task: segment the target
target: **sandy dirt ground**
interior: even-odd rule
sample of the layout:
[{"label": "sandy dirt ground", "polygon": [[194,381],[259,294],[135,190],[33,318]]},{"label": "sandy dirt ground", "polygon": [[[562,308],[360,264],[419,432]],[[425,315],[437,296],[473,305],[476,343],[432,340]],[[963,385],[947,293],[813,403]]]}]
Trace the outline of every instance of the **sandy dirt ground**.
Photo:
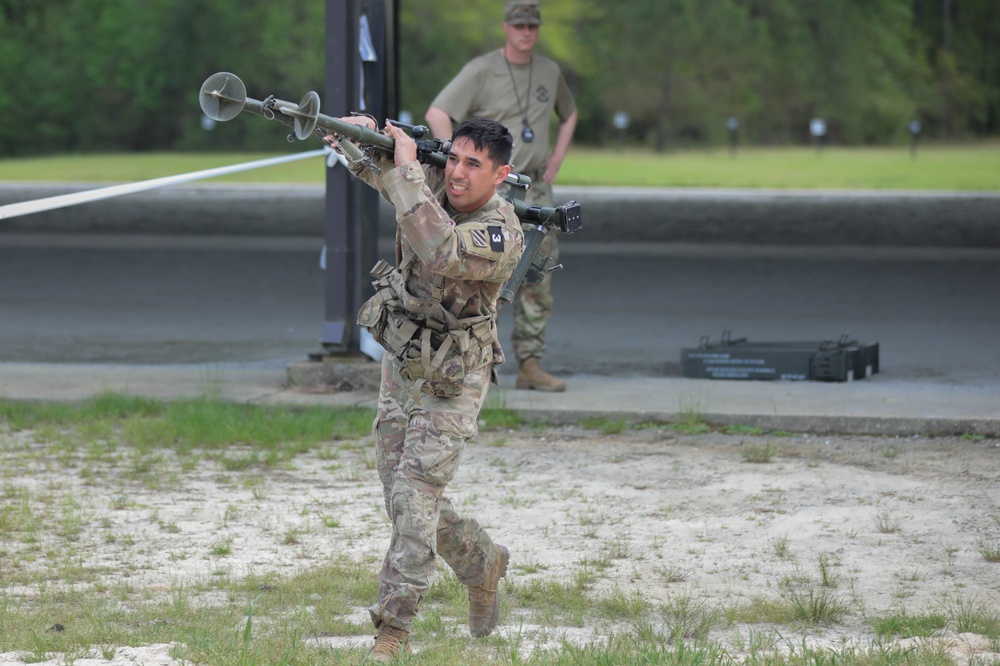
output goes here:
[{"label": "sandy dirt ground", "polygon": [[[873,644],[872,619],[899,613],[917,615],[975,608],[1000,616],[1000,565],[984,558],[983,548],[1000,549],[1000,442],[989,440],[707,434],[686,435],[667,430],[637,430],[608,435],[574,426],[484,434],[469,448],[449,495],[460,509],[478,517],[496,539],[511,549],[511,580],[541,576],[570,581],[585,565],[598,570],[592,594],[639,592],[651,605],[651,623],[669,632],[670,607],[680,599],[721,613],[756,599],[778,599],[790,590],[825,594],[848,610],[836,625],[782,629],[773,649],[782,650],[785,639],[836,650]],[[78,502],[84,522],[79,539],[87,567],[103,567],[109,577],[128,576],[132,586],[167,594],[176,581],[206,579],[223,567],[233,576],[270,571],[292,573],[339,555],[376,563],[387,545],[388,529],[371,451],[363,441],[334,459],[321,453],[298,456],[292,469],[224,472],[211,463],[177,474],[177,481],[155,490],[139,485],[84,483],[77,470],[47,466],[2,482],[29,489],[59,488]],[[934,640],[960,663],[1000,663],[996,642],[972,633],[948,632]],[[173,664],[166,645],[121,647],[115,657],[76,660],[76,666]],[[581,627],[556,628],[546,634],[578,642],[596,641],[616,628],[599,618]],[[709,635],[739,653],[739,638],[752,634],[749,627],[726,626]],[[501,617],[500,632],[530,633],[536,618]],[[371,639],[366,635],[323,640],[326,644],[367,649]],[[0,666],[19,666],[25,656],[5,651],[0,636]],[[29,446],[32,433],[0,433],[8,445]],[[6,589],[5,594],[31,598],[33,589]],[[228,555],[212,555],[214,544],[229,543]],[[134,537],[109,543],[108,531]],[[64,664],[57,654],[43,664]],[[751,631],[765,637],[769,630],[758,626]],[[41,556],[32,566],[50,565]],[[359,607],[350,616],[365,617]]]}]

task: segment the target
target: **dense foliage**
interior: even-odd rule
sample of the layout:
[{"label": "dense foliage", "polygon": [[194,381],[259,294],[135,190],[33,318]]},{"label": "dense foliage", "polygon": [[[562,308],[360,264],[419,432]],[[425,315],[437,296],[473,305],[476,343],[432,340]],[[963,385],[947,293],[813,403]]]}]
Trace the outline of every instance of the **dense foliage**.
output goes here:
[{"label": "dense foliage", "polygon": [[[544,0],[541,50],[564,64],[580,108],[579,142],[600,145],[618,140],[611,118],[617,110],[630,114],[629,139],[661,149],[679,145],[723,144],[727,140],[726,117],[738,118],[742,143],[795,144],[809,142],[809,119],[822,116],[829,126],[826,142],[853,145],[907,141],[907,122],[919,118],[925,137],[952,140],[1000,135],[1000,4],[995,0],[631,0],[611,3],[594,0]],[[324,0],[216,0],[0,0],[0,156],[118,150],[274,149],[284,147],[285,131],[265,122],[230,122],[209,133],[202,129],[196,91],[213,71],[233,71],[245,79],[251,96],[297,100],[308,90],[324,91]],[[401,105],[419,120],[435,93],[469,57],[502,45],[501,0],[399,0]]]}]

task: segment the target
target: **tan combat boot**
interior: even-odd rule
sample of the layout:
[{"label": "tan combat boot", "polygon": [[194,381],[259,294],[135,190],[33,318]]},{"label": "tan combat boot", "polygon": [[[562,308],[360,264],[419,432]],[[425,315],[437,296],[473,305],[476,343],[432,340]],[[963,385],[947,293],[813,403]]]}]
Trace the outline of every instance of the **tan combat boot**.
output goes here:
[{"label": "tan combat boot", "polygon": [[469,587],[469,627],[471,635],[477,638],[484,637],[490,634],[498,622],[500,610],[500,599],[497,591],[499,580],[505,576],[509,560],[509,553],[507,547],[496,545],[498,552],[494,563],[482,584],[475,587]]},{"label": "tan combat boot", "polygon": [[536,390],[550,392],[561,392],[566,390],[566,383],[546,372],[541,366],[537,358],[531,357],[521,362],[515,388],[521,389]]},{"label": "tan combat boot", "polygon": [[391,663],[405,653],[409,653],[410,649],[409,640],[409,632],[399,629],[383,622],[379,630],[375,644],[368,656],[366,661],[378,663]]}]

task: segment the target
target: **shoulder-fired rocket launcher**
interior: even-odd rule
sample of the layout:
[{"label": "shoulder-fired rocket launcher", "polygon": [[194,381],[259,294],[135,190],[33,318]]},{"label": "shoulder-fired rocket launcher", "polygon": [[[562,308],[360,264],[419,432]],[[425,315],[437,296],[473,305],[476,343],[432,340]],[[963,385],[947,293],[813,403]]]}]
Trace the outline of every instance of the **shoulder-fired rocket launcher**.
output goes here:
[{"label": "shoulder-fired rocket launcher", "polygon": [[[207,78],[200,89],[199,102],[205,115],[217,121],[229,121],[245,110],[270,120],[274,120],[292,128],[289,139],[305,140],[314,135],[321,139],[329,133],[357,142],[357,146],[349,141],[340,143],[349,161],[369,163],[372,151],[377,150],[390,154],[394,153],[394,139],[370,128],[345,122],[339,119],[320,113],[320,97],[315,91],[309,91],[298,104],[277,99],[272,96],[259,100],[248,97],[245,85],[239,77],[227,72],[219,72]],[[524,196],[531,184],[531,179],[522,174],[510,173],[505,182],[511,186],[509,199],[526,230],[524,252],[514,272],[501,291],[499,301],[508,305],[522,282],[540,282],[543,273],[559,269],[562,265],[554,265],[550,258],[541,256],[538,249],[548,227],[567,233],[575,232],[582,227],[580,205],[574,200],[555,207],[526,206]],[[417,144],[419,161],[443,169],[446,164],[450,141],[424,138],[428,130],[423,126],[392,122],[413,136]]]}]

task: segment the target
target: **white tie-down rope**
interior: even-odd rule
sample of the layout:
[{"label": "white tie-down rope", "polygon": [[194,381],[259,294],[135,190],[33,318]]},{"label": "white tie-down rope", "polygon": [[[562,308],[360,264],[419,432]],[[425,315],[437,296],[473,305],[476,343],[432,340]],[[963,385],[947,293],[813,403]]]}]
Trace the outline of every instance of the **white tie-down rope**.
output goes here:
[{"label": "white tie-down rope", "polygon": [[328,156],[327,164],[332,167],[334,163],[330,156],[337,155],[331,148],[325,148],[228,166],[114,186],[0,206],[0,220],[66,207],[173,185],[235,173],[324,155]]},{"label": "white tie-down rope", "polygon": [[[321,149],[223,167],[219,167],[190,173],[113,186],[8,205],[0,207],[0,220],[97,201],[163,187],[306,159],[326,155],[326,167],[333,168],[338,162],[347,167],[347,162],[343,155],[327,146]],[[367,355],[377,361],[381,360],[383,350],[366,331],[361,330],[361,350]],[[324,244],[320,261],[321,267],[325,269],[326,248]]]}]

